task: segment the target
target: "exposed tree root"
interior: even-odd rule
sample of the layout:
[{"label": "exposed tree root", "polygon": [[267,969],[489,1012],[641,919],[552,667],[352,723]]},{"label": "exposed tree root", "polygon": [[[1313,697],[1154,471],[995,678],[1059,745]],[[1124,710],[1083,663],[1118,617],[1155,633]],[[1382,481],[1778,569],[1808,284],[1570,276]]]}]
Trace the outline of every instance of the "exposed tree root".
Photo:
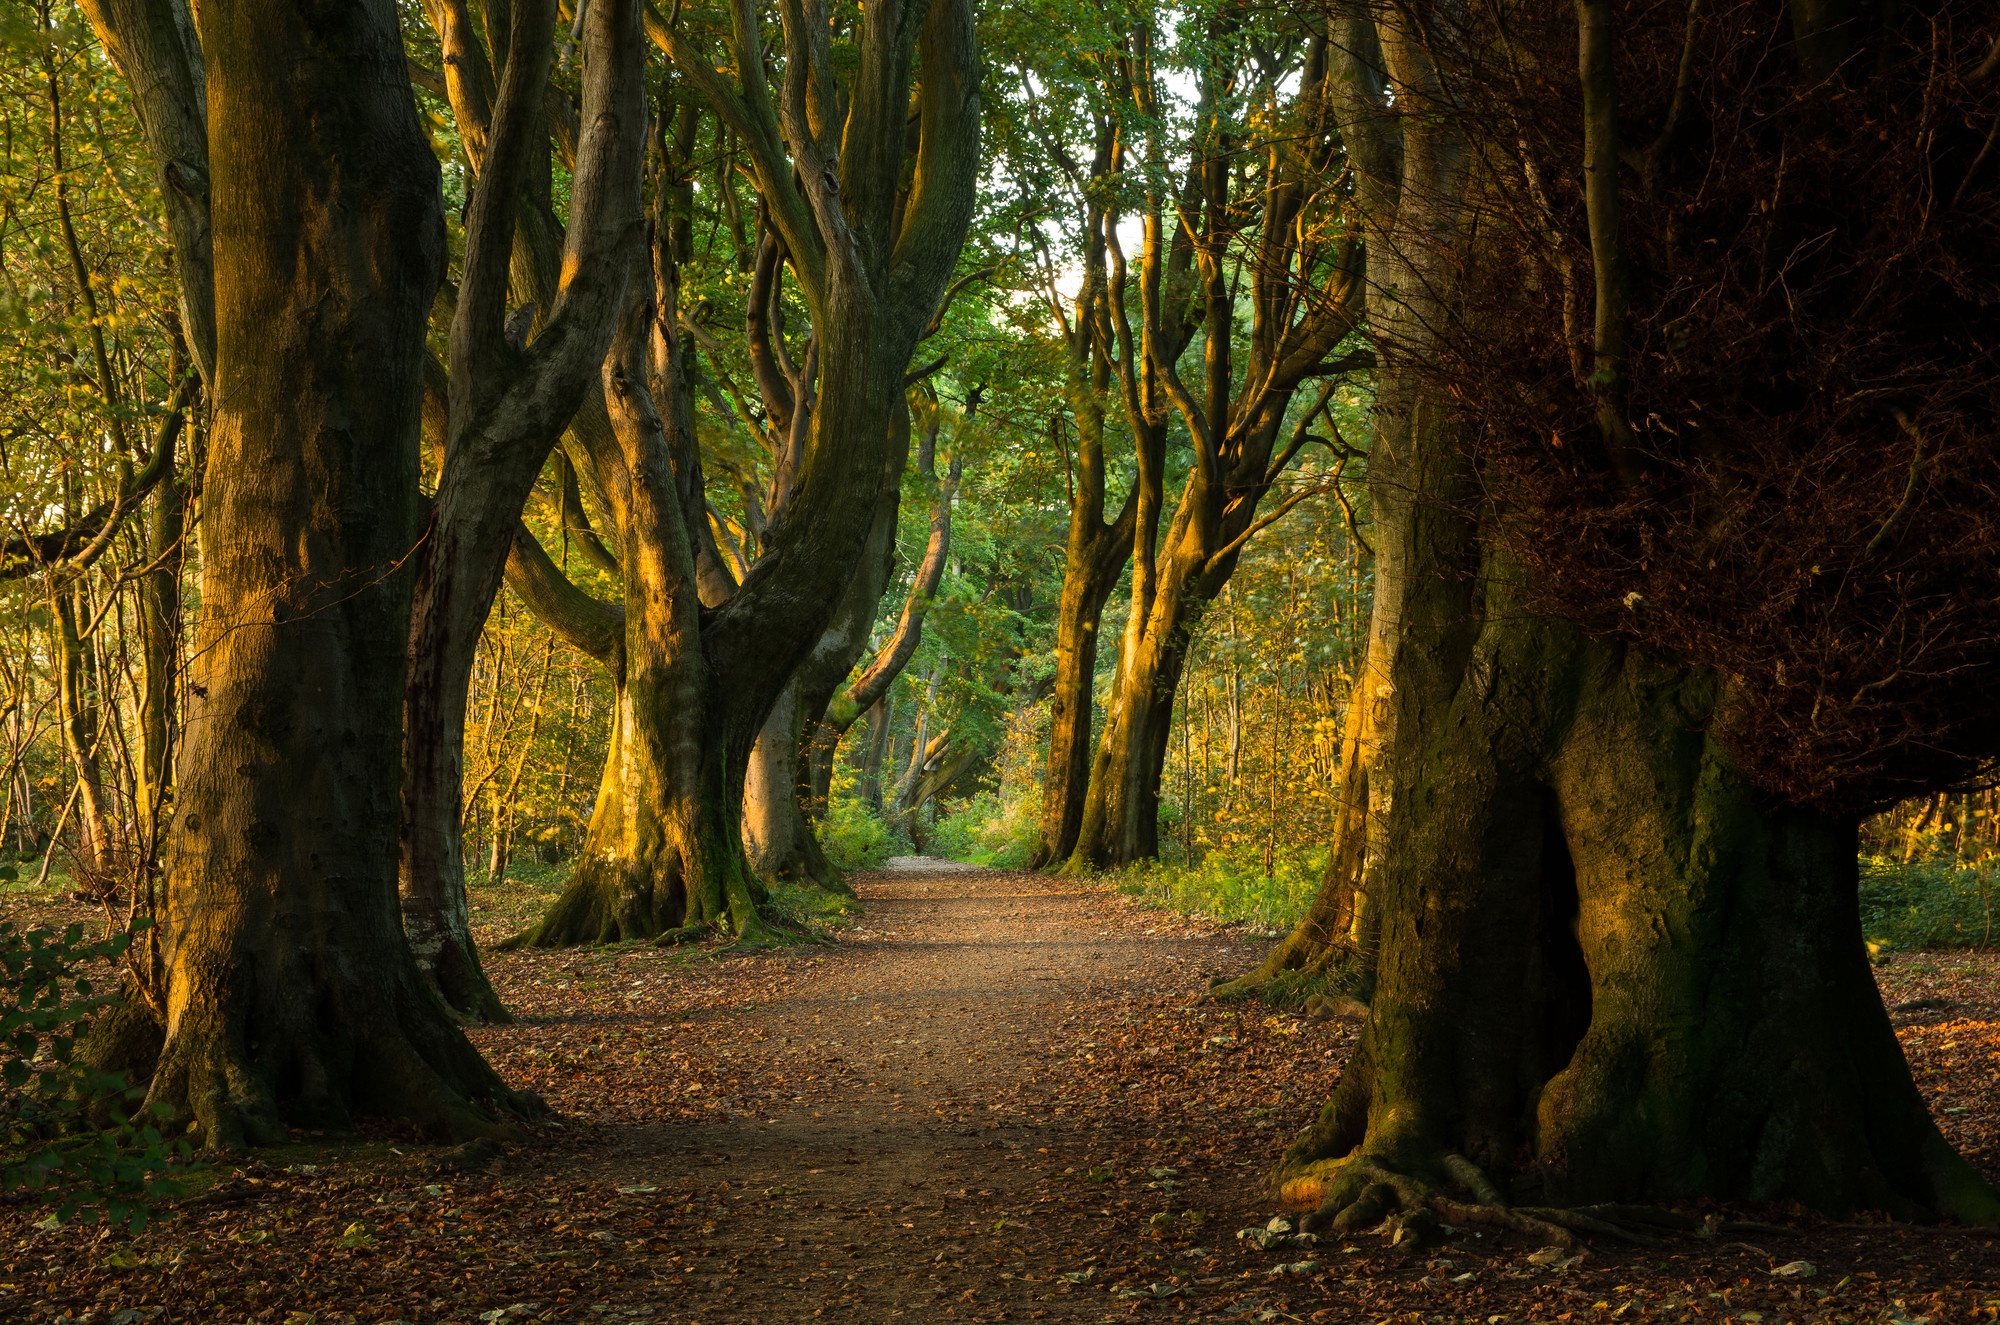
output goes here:
[{"label": "exposed tree root", "polygon": [[1511,1206],[1481,1169],[1461,1156],[1448,1154],[1437,1159],[1438,1173],[1472,1198],[1466,1201],[1438,1190],[1437,1186],[1357,1154],[1343,1160],[1312,1165],[1283,1184],[1284,1199],[1299,1203],[1323,1191],[1316,1208],[1300,1221],[1301,1232],[1329,1231],[1338,1236],[1362,1233],[1426,1210],[1451,1225],[1478,1225],[1511,1231],[1553,1247],[1576,1247],[1580,1235],[1607,1238],[1633,1245],[1660,1245],[1665,1233],[1707,1238],[1757,1232],[1788,1234],[1795,1230],[1752,1222],[1704,1220],[1658,1207],[1610,1203],[1573,1207]]},{"label": "exposed tree root", "polygon": [[166,1106],[160,1121],[168,1134],[184,1131],[209,1150],[223,1152],[285,1143],[293,1127],[347,1131],[358,1113],[400,1118],[438,1141],[507,1140],[518,1135],[510,1120],[532,1121],[548,1112],[536,1094],[507,1088],[431,995],[412,980],[379,995],[382,1004],[363,1012],[371,1000],[337,983],[315,998],[283,998],[254,1004],[234,989],[197,978],[179,1006],[179,1025],[168,1037],[142,1002],[130,1002],[100,1019],[81,1051],[92,1066],[150,1084],[145,1106]]}]

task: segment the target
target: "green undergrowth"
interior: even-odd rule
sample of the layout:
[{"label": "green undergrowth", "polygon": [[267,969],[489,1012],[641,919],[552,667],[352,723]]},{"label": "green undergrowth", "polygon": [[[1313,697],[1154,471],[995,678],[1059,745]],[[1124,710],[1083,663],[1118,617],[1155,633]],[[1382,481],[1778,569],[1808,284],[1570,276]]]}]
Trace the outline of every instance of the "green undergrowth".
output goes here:
[{"label": "green undergrowth", "polygon": [[866,801],[841,796],[837,787],[827,813],[817,826],[819,841],[829,860],[840,870],[879,869],[892,855],[905,854],[910,850],[908,843],[878,815]]},{"label": "green undergrowth", "polygon": [[467,886],[471,925],[476,940],[483,946],[492,946],[535,925],[561,895],[574,869],[574,860],[546,863],[530,858],[513,862],[500,879],[491,879],[485,870],[468,871]]},{"label": "green undergrowth", "polygon": [[129,1086],[123,1075],[90,1068],[74,1052],[94,1021],[119,1003],[118,968],[142,922],[131,931],[93,939],[76,923],[57,930],[0,922],[0,1193],[41,1204],[51,1225],[74,1219],[143,1228],[155,1204],[181,1190],[173,1169],[186,1169],[192,1157],[186,1142],[165,1140],[160,1127],[165,1105],[145,1106],[143,1089]]},{"label": "green undergrowth", "polygon": [[1864,933],[1874,952],[1893,949],[1990,947],[2000,933],[2000,862],[1990,859],[1969,865],[1952,856],[1942,855],[1908,864],[1888,858],[1863,856],[1861,860],[1860,908]]},{"label": "green undergrowth", "polygon": [[1192,866],[1145,861],[1113,876],[1118,891],[1184,914],[1213,916],[1226,922],[1241,922],[1275,936],[1288,932],[1306,914],[1317,891],[1325,866],[1326,854],[1323,849],[1276,852],[1267,868],[1262,852],[1240,856],[1216,850]]},{"label": "green undergrowth", "polygon": [[934,828],[930,855],[997,869],[1016,870],[1025,868],[1038,843],[1039,829],[1032,801],[1023,798],[1004,803],[998,795],[990,791],[976,794],[940,813]]}]

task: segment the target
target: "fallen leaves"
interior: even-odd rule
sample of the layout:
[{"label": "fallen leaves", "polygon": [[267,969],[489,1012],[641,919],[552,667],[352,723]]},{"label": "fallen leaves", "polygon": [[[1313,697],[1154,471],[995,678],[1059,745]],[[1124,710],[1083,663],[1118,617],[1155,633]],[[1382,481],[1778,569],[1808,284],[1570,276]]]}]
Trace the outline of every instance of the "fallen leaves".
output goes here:
[{"label": "fallen leaves", "polygon": [[[432,1148],[394,1128],[355,1139],[314,1138],[209,1175],[210,1184],[137,1239],[37,1226],[24,1208],[0,1208],[0,1319],[102,1325],[306,1325],[529,1325],[582,1320],[716,1325],[842,1319],[856,1324],[1141,1318],[1363,1325],[1392,1322],[1814,1321],[2000,1321],[2000,1257],[1985,1234],[1831,1226],[1790,1209],[1695,1212],[1792,1226],[1735,1246],[1718,1239],[1564,1252],[1469,1229],[1421,1252],[1373,1234],[1346,1239],[1301,1236],[1263,1178],[1282,1146],[1318,1113],[1359,1030],[1351,1020],[1292,1017],[1257,1007],[1184,1006],[1206,971],[1247,968],[1265,949],[1068,882],[985,873],[950,876],[950,889],[897,878],[861,881],[878,918],[868,939],[827,950],[755,958],[642,949],[494,955],[488,970],[522,1023],[474,1032],[507,1077],[543,1092],[559,1117],[501,1155]],[[1895,1002],[1944,1001],[1894,1015],[1923,1088],[1951,1137],[1994,1177],[2000,1096],[1992,1087],[2000,978],[1991,955],[1899,955],[1877,973]]]}]

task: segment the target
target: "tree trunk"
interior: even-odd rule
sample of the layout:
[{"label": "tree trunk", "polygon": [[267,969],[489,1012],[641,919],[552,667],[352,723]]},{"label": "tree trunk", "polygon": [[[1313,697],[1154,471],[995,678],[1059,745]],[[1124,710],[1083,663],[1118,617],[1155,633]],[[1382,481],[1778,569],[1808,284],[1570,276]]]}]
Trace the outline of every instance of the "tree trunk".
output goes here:
[{"label": "tree trunk", "polygon": [[753,869],[769,885],[804,882],[851,897],[852,891],[822,848],[801,795],[801,784],[810,785],[810,765],[833,696],[861,655],[894,566],[902,474],[909,455],[909,417],[901,409],[884,469],[875,520],[838,610],[773,707],[752,750],[746,781],[743,830]]},{"label": "tree trunk", "polygon": [[[400,888],[405,927],[414,950],[446,1004],[467,1019],[511,1021],[486,979],[470,934],[462,840],[464,727],[475,655],[509,555],[521,510],[553,444],[590,393],[640,255],[636,237],[643,211],[639,186],[645,129],[643,26],[636,0],[607,0],[588,12],[582,122],[590,127],[578,149],[567,236],[559,236],[552,214],[528,200],[527,182],[546,169],[545,101],[555,7],[546,0],[524,0],[512,8],[508,47],[521,55],[501,68],[497,103],[470,89],[486,75],[485,56],[461,29],[447,25],[454,108],[481,176],[467,222],[467,257],[452,324],[450,379],[432,385],[431,427],[443,435],[438,490],[417,571],[409,649]],[[511,273],[531,293],[540,320],[531,344],[506,329]],[[496,881],[505,867],[506,829],[496,795],[488,876]]]},{"label": "tree trunk", "polygon": [[446,260],[437,166],[415,116],[394,7],[379,0],[311,14],[278,0],[201,9],[201,47],[207,53],[218,341],[212,453],[204,495],[201,634],[159,937],[167,1022],[149,1099],[196,1126],[211,1147],[282,1141],[287,1124],[343,1128],[357,1110],[400,1116],[431,1132],[457,1137],[497,1130],[482,1102],[522,1108],[425,988],[400,927],[396,896],[397,798],[410,579],[399,570],[418,541],[418,420],[426,316]]},{"label": "tree trunk", "polygon": [[[1291,113],[1311,131],[1261,145],[1266,160],[1255,205],[1234,195],[1229,161],[1241,148],[1221,119],[1233,74],[1218,63],[1203,73],[1189,139],[1173,148],[1187,154],[1186,178],[1167,199],[1166,144],[1154,137],[1147,148],[1154,159],[1141,268],[1143,363],[1120,296],[1111,302],[1124,351],[1119,372],[1134,434],[1163,427],[1168,403],[1186,426],[1196,455],[1165,537],[1158,537],[1161,472],[1140,448],[1141,503],[1133,537],[1132,603],[1112,702],[1095,760],[1077,839],[1066,868],[1083,871],[1122,866],[1157,854],[1158,794],[1179,680],[1201,612],[1229,580],[1247,542],[1307,495],[1295,493],[1267,515],[1258,514],[1264,496],[1312,438],[1310,429],[1331,398],[1339,374],[1362,365],[1365,356],[1331,356],[1360,323],[1365,286],[1360,247],[1350,240],[1312,269],[1313,297],[1303,300],[1291,268],[1309,213],[1328,196],[1317,184],[1337,135],[1333,102],[1339,83],[1334,43],[1321,33],[1303,45]],[[1256,260],[1234,270],[1211,257],[1193,262],[1196,247],[1217,255],[1248,238],[1238,228],[1247,207],[1257,218]],[[1204,357],[1200,398],[1181,378],[1177,361],[1203,330]],[[1291,408],[1303,382],[1322,378],[1316,403],[1301,412]],[[1184,294],[1163,294],[1163,277],[1169,269],[1188,280]],[[1234,346],[1246,329],[1248,352],[1238,367]],[[1233,18],[1211,18],[1217,39]]]},{"label": "tree trunk", "polygon": [[[614,654],[618,692],[611,749],[581,856],[566,889],[539,923],[506,946],[551,946],[647,939],[673,941],[721,928],[754,945],[770,933],[759,914],[767,895],[744,853],[740,818],[751,739],[721,729],[729,707],[716,695],[715,670],[705,653],[693,521],[701,518],[699,466],[684,380],[684,353],[679,337],[653,337],[654,391],[646,391],[646,350],[654,325],[652,299],[639,299],[628,312],[605,366],[605,395],[619,451],[593,457],[616,497],[625,598],[620,641]],[[670,261],[662,261],[662,305],[678,303],[677,275]],[[564,626],[530,599],[530,605],[560,630]],[[669,405],[664,420],[653,404],[655,397]]]},{"label": "tree trunk", "polygon": [[799,679],[795,677],[773,708],[755,744],[748,769],[743,807],[745,845],[753,869],[768,884],[811,883],[834,891],[851,892],[820,846],[799,798],[799,757],[802,728]]},{"label": "tree trunk", "polygon": [[154,495],[150,536],[151,566],[140,583],[139,618],[142,649],[139,743],[137,830],[146,847],[156,851],[172,807],[173,747],[180,734],[175,704],[182,626],[181,577],[185,561],[186,516],[190,489],[177,470],[163,480]]},{"label": "tree trunk", "polygon": [[[1428,36],[1395,17],[1357,21],[1339,44],[1355,58],[1345,128],[1360,168],[1374,290],[1426,291],[1426,298],[1370,311],[1382,361],[1371,472],[1378,567],[1368,658],[1350,703],[1339,842],[1313,915],[1250,981],[1323,959],[1362,930],[1379,933],[1368,1022],[1330,1104],[1282,1162],[1289,1197],[1320,1202],[1308,1226],[1364,1227],[1394,1205],[1475,1203],[1797,1199],[1827,1210],[2000,1219],[2000,1201],[1942,1140],[1916,1091],[1867,966],[1858,917],[1855,825],[1752,790],[1716,733],[1719,712],[1740,701],[1717,676],[1537,614],[1525,599],[1523,569],[1499,550],[1502,514],[1480,509],[1466,422],[1425,374],[1434,343],[1427,301],[1453,298],[1453,274],[1477,263],[1464,232],[1465,123],[1407,114],[1401,135],[1375,132],[1437,85]],[[1544,1235],[1562,1236],[1560,1209],[1487,1213]]]},{"label": "tree trunk", "polygon": [[860,799],[871,807],[878,816],[883,813],[882,772],[890,743],[894,714],[893,694],[885,694],[865,714],[870,730],[858,792]]},{"label": "tree trunk", "polygon": [[[759,731],[851,584],[875,518],[909,356],[939,307],[972,214],[979,145],[978,49],[971,8],[961,0],[935,0],[921,12],[894,4],[868,10],[859,29],[852,87],[838,100],[818,78],[787,85],[782,117],[759,78],[733,88],[708,56],[661,19],[648,27],[693,91],[737,132],[765,206],[766,247],[783,246],[785,264],[811,317],[811,344],[799,375],[770,389],[794,408],[773,483],[781,510],[764,532],[762,556],[712,607],[701,600],[696,574],[707,532],[707,505],[687,392],[686,348],[672,320],[632,322],[605,373],[619,453],[599,446],[590,461],[630,538],[621,549],[626,581],[626,760],[659,763],[657,785],[636,789],[659,806],[629,820],[657,820],[666,849],[610,869],[591,855],[545,920],[518,941],[546,945],[593,941],[632,918],[632,938],[679,915],[679,925],[725,923],[746,942],[769,932],[758,911],[765,896],[742,851],[741,812],[747,765]],[[687,228],[662,215],[655,223],[657,307],[679,308],[678,264],[692,247]],[[832,32],[793,10],[783,24],[795,58],[830,70]],[[762,68],[762,35],[752,5],[738,9],[730,41],[739,69]],[[818,136],[845,105],[844,153]],[[633,343],[651,332],[645,373]],[[778,277],[759,257],[758,282]]]},{"label": "tree trunk", "polygon": [[[1120,867],[1158,855],[1158,800],[1178,688],[1192,635],[1183,617],[1160,612],[1157,598],[1155,620],[1138,639],[1128,632],[1110,712],[1095,757],[1076,842],[1066,868],[1081,872]],[[1181,586],[1162,573],[1162,597]]]},{"label": "tree trunk", "polygon": [[[76,810],[78,821],[78,846],[74,856],[80,874],[76,882],[87,889],[101,887],[115,866],[100,756],[101,733],[94,665],[88,641],[78,633],[78,600],[84,588],[81,583],[58,586],[53,600],[61,741],[76,776]],[[89,606],[86,598],[82,603],[87,617]]]},{"label": "tree trunk", "polygon": [[1413,579],[1406,563],[1407,523],[1412,517],[1409,462],[1421,430],[1437,411],[1422,395],[1423,374],[1456,268],[1454,245],[1437,240],[1457,214],[1465,179],[1465,154],[1458,126],[1448,119],[1426,122],[1400,113],[1427,94],[1392,95],[1392,67],[1410,89],[1427,83],[1425,57],[1392,26],[1387,50],[1372,18],[1357,8],[1336,17],[1334,42],[1340,68],[1333,105],[1356,175],[1354,202],[1365,232],[1369,328],[1379,361],[1368,458],[1369,495],[1375,538],[1367,647],[1349,695],[1341,752],[1340,795],[1328,865],[1312,906],[1292,934],[1251,973],[1214,991],[1218,996],[1253,992],[1287,971],[1307,980],[1336,964],[1347,964],[1346,981],[1365,999],[1372,984],[1380,914],[1378,881],[1385,859],[1380,825],[1394,803],[1390,788],[1372,772],[1396,745],[1395,668],[1403,644],[1406,594]]},{"label": "tree trunk", "polygon": [[1800,1201],[1838,1216],[1858,1210],[2000,1221],[2000,1200],[1939,1135],[1904,1061],[1868,966],[1858,917],[1855,822],[1779,803],[1745,785],[1711,730],[1728,691],[1710,675],[1531,616],[1490,563],[1483,577],[1438,576],[1408,601],[1411,641],[1396,672],[1398,722],[1430,739],[1402,744],[1382,770],[1394,800],[1381,879],[1384,919],[1377,991],[1361,1042],[1319,1124],[1285,1156],[1292,1197],[1320,1196],[1331,1219],[1385,1172],[1435,1190],[1468,1177],[1448,1156],[1467,1158],[1507,1193],[1548,1205],[1699,1198]]}]

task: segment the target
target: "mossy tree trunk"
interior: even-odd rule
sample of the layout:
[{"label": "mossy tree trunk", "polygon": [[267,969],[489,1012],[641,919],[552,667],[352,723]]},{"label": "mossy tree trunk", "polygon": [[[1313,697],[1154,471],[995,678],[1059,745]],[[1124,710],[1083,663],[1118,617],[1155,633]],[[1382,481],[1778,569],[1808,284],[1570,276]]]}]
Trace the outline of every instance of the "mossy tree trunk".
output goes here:
[{"label": "mossy tree trunk", "polygon": [[743,830],[753,869],[769,885],[806,883],[843,894],[852,892],[821,846],[800,790],[810,779],[808,731],[864,650],[883,592],[893,573],[903,469],[908,457],[909,428],[907,410],[901,412],[885,464],[875,520],[838,609],[784,689],[759,733],[750,756],[743,803]]},{"label": "mossy tree trunk", "polygon": [[[1857,910],[1856,820],[1801,806],[1750,786],[1720,733],[1723,714],[1748,701],[1718,675],[1538,613],[1532,575],[1506,549],[1518,545],[1517,520],[1470,458],[1476,424],[1433,377],[1436,317],[1403,317],[1394,306],[1370,315],[1383,363],[1376,418],[1405,499],[1374,511],[1379,565],[1393,576],[1374,606],[1395,632],[1371,636],[1369,708],[1349,728],[1369,733],[1365,883],[1379,937],[1369,1011],[1358,1046],[1316,1124],[1286,1152],[1280,1172],[1288,1196],[1321,1203],[1309,1225],[1367,1226],[1396,1204],[1475,1202],[1506,1223],[1561,1235],[1574,1204],[1722,1199],[1797,1200],[1838,1215],[1863,1209],[2000,1222],[2000,1199],[1941,1138],[1905,1063],[1868,967]],[[1432,41],[1400,12],[1354,19],[1341,46],[1356,59],[1346,120],[1359,147],[1370,240],[1416,268],[1387,289],[1422,290],[1442,305],[1475,261],[1466,195],[1486,186],[1463,118],[1430,113],[1443,82]],[[1286,948],[1303,957],[1338,940],[1301,931]],[[1341,879],[1331,877],[1320,907],[1335,907]],[[1370,137],[1393,116],[1401,132]]]},{"label": "mossy tree trunk", "polygon": [[[814,330],[805,368],[792,383],[797,427],[780,469],[787,496],[765,532],[763,554],[719,602],[704,603],[698,571],[707,508],[687,389],[687,345],[674,321],[643,307],[630,315],[605,374],[617,447],[593,446],[591,461],[620,523],[625,591],[620,763],[645,772],[645,786],[621,777],[621,814],[604,816],[572,881],[545,919],[519,941],[546,946],[673,934],[713,924],[752,940],[761,933],[763,890],[743,850],[741,814],[747,766],[758,732],[849,588],[876,518],[909,356],[943,296],[969,222],[978,154],[978,52],[970,7],[959,0],[934,0],[918,15],[893,4],[867,13],[845,123],[848,151],[831,158],[833,88],[788,84],[782,127],[762,78],[762,39],[746,9],[731,41],[749,82],[731,88],[708,58],[663,24],[652,28],[693,95],[737,129]],[[679,307],[678,265],[692,243],[685,227],[666,214],[655,220],[657,309]],[[830,68],[829,32],[788,12],[785,29],[803,68]],[[916,134],[909,135],[913,54],[922,68]],[[901,195],[908,146],[914,149],[917,187]],[[692,121],[683,118],[682,155],[692,146]],[[663,211],[678,206],[663,186]]]},{"label": "mossy tree trunk", "polygon": [[[916,568],[895,628],[865,667],[849,676],[866,647],[881,595],[893,571],[896,506],[891,510],[885,488],[883,517],[843,608],[797,676],[798,699],[791,764],[795,781],[791,807],[793,840],[798,844],[794,873],[822,882],[839,876],[819,844],[813,827],[828,807],[837,747],[858,718],[886,696],[921,644],[924,622],[941,583],[950,551],[953,501],[962,475],[962,461],[955,455],[943,480],[936,473],[936,452],[943,416],[933,399],[927,425],[917,447],[916,471],[931,493],[930,526],[924,553]],[[879,560],[875,560],[875,536],[884,539]],[[897,447],[898,461],[909,451],[906,443]],[[965,416],[977,408],[976,391]],[[901,432],[907,442],[907,415]],[[900,495],[901,471],[894,478]]]},{"label": "mossy tree trunk", "polygon": [[[646,936],[714,924],[754,939],[764,892],[745,855],[740,821],[748,762],[759,731],[850,587],[876,518],[909,356],[940,305],[970,221],[979,150],[978,50],[971,8],[961,0],[881,5],[865,13],[845,93],[815,75],[788,82],[777,107],[763,78],[763,36],[752,8],[738,9],[729,45],[745,80],[734,84],[667,22],[649,22],[649,32],[672,60],[687,95],[729,123],[748,158],[768,223],[755,281],[764,288],[789,275],[809,313],[812,331],[800,369],[773,394],[790,396],[773,485],[782,492],[756,562],[712,604],[704,604],[697,575],[707,511],[687,392],[686,346],[674,318],[649,316],[650,353],[642,376],[627,357],[606,381],[619,446],[593,446],[590,459],[625,534],[625,728],[627,764],[659,749],[658,784],[631,798],[616,845],[598,834],[562,898],[522,942],[551,945]],[[664,215],[654,226],[658,309],[678,309],[678,264],[692,242],[685,226]],[[783,28],[798,70],[832,71],[831,31],[793,10]],[[600,863],[600,844],[628,853],[615,871]],[[684,119],[682,157],[692,144],[692,122]]]},{"label": "mossy tree trunk", "polygon": [[[1903,1059],[1867,961],[1857,910],[1856,822],[1773,801],[1745,784],[1712,732],[1727,689],[1709,675],[1530,616],[1491,561],[1479,576],[1441,577],[1409,603],[1412,643],[1397,674],[1398,719],[1408,737],[1378,772],[1394,793],[1380,882],[1383,917],[1377,983],[1362,1040],[1321,1120],[1285,1157],[1293,1197],[1318,1196],[1333,1216],[1387,1171],[1440,1190],[1467,1176],[1447,1156],[1470,1160],[1501,1194],[1552,1206],[1697,1198],[1796,1199],[1827,1212],[2000,1220],[2000,1200],[1941,1137]],[[1452,539],[1469,559],[1475,541]]]},{"label": "mossy tree trunk", "polygon": [[410,576],[400,568],[417,542],[419,402],[425,319],[446,259],[437,166],[417,120],[393,5],[358,2],[333,15],[268,1],[201,9],[200,36],[207,63],[217,326],[213,440],[203,497],[202,620],[159,930],[166,1020],[149,1096],[218,1147],[281,1141],[288,1125],[340,1127],[361,1110],[401,1117],[439,1135],[494,1132],[496,1110],[530,1105],[507,1090],[425,988],[400,927],[396,896],[397,795]]}]

